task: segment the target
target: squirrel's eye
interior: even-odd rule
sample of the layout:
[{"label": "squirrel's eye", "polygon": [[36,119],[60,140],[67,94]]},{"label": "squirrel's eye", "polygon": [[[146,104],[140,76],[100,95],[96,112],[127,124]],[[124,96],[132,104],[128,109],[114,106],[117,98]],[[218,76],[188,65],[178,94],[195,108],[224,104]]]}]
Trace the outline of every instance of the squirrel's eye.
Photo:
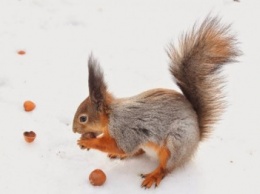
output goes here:
[{"label": "squirrel's eye", "polygon": [[83,114],[79,116],[79,122],[82,123],[86,123],[88,119],[88,118],[86,114]]}]

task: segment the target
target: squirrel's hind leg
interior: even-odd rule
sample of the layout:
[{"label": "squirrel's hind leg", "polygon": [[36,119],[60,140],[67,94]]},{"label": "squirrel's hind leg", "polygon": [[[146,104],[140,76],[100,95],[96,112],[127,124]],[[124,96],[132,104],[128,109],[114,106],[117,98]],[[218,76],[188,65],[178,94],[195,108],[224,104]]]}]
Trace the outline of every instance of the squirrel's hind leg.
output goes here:
[{"label": "squirrel's hind leg", "polygon": [[110,152],[107,156],[111,159],[118,159],[122,160],[128,157],[126,154],[117,154],[111,153],[110,155]]},{"label": "squirrel's hind leg", "polygon": [[145,153],[146,152],[142,149],[140,149],[132,155],[122,154],[121,155],[117,154],[108,154],[108,157],[111,159],[118,159],[122,160],[129,157],[136,157],[141,155]]},{"label": "squirrel's hind leg", "polygon": [[147,146],[152,148],[157,152],[159,160],[159,164],[157,168],[152,172],[148,174],[143,174],[141,175],[144,179],[142,183],[142,187],[146,188],[150,188],[154,184],[156,188],[160,183],[163,178],[164,178],[167,173],[167,163],[170,157],[170,152],[168,148],[164,146],[160,146],[154,143],[148,143]]}]

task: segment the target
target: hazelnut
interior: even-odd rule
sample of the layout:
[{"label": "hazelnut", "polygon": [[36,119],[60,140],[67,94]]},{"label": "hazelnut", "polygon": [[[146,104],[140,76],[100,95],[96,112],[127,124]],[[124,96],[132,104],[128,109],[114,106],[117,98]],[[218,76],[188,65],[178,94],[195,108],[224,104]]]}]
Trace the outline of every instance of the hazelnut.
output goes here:
[{"label": "hazelnut", "polygon": [[106,180],[106,176],[104,172],[102,170],[98,169],[97,169],[93,171],[92,171],[89,176],[89,180],[92,185],[96,186],[100,186],[104,184]]},{"label": "hazelnut", "polygon": [[94,132],[86,132],[88,133],[84,133],[81,137],[81,139],[89,139],[96,138],[96,136]]},{"label": "hazelnut", "polygon": [[21,55],[25,55],[26,53],[27,52],[23,50],[19,50],[18,52],[17,50],[17,54]]},{"label": "hazelnut", "polygon": [[24,106],[24,110],[28,112],[34,110],[34,109],[36,106],[34,102],[27,100],[29,101],[25,101],[23,105]]}]

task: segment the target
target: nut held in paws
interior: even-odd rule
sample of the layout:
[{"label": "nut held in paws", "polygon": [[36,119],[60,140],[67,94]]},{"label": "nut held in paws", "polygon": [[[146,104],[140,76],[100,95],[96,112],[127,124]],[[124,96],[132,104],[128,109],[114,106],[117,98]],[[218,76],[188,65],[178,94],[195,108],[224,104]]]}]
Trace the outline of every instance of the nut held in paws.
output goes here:
[{"label": "nut held in paws", "polygon": [[106,176],[104,172],[102,170],[98,169],[97,169],[93,171],[92,171],[89,176],[89,180],[92,185],[96,186],[100,186],[104,184],[106,180]]},{"label": "nut held in paws", "polygon": [[96,138],[96,137],[95,133],[91,132],[88,132],[84,134],[81,136],[81,139],[85,140],[88,139]]}]

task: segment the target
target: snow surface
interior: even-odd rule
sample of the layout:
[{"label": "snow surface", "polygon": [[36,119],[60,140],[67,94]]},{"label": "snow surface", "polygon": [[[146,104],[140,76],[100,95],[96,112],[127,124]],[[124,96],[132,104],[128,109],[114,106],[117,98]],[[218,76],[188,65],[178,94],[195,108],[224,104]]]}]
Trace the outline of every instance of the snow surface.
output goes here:
[{"label": "snow surface", "polygon": [[[0,139],[0,194],[24,193],[31,194],[49,194],[112,193],[131,194],[145,193],[212,194],[216,193],[253,194],[260,193],[259,175],[260,171],[260,127],[259,111],[260,105],[259,82],[260,44],[259,1],[252,0],[236,2],[231,0],[81,0],[0,0],[0,123],[1,128]],[[227,86],[225,90],[229,107],[209,139],[202,143],[194,159],[183,168],[178,169],[164,179],[158,188],[146,190],[140,187],[141,181],[139,174],[149,172],[155,168],[157,163],[156,159],[149,155],[123,160],[111,160],[103,153],[92,150],[88,152],[80,150],[75,141],[80,137],[72,132],[72,119],[78,105],[88,94],[87,77],[87,60],[91,51],[98,58],[104,70],[109,89],[118,97],[130,96],[155,87],[176,88],[168,71],[168,60],[165,50],[170,42],[176,42],[181,33],[191,28],[195,21],[203,19],[209,12],[223,17],[223,22],[233,23],[232,29],[237,35],[244,55],[239,58],[240,62],[226,67]],[[97,168],[103,169],[107,176],[107,181],[102,187],[93,187],[88,181],[89,172]],[[25,143],[22,132],[31,130],[37,132],[37,139],[31,144]],[[32,112],[24,112],[23,107],[24,100],[33,100],[38,107]],[[19,49],[26,50],[25,56],[16,54]]]}]

